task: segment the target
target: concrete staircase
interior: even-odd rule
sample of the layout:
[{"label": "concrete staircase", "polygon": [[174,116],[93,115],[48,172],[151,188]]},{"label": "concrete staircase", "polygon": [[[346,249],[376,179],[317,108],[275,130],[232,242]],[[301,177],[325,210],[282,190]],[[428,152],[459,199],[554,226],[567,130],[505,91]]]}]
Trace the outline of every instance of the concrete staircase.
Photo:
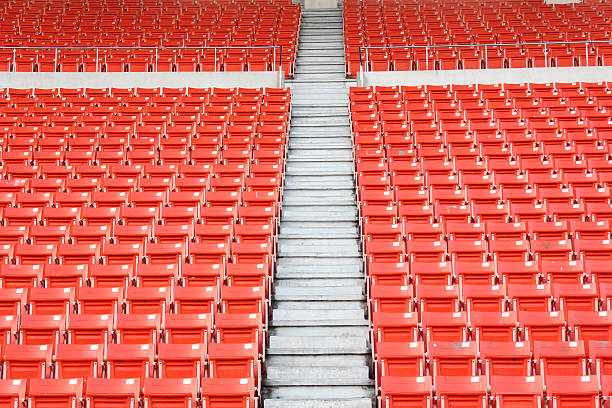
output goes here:
[{"label": "concrete staircase", "polygon": [[264,408],[372,408],[374,395],[368,337],[368,326],[358,226],[348,108],[348,87],[355,83],[345,79],[343,39],[341,9],[303,11],[297,58],[295,79],[287,82],[292,89],[292,113],[283,207],[278,247],[278,259],[263,390]]}]

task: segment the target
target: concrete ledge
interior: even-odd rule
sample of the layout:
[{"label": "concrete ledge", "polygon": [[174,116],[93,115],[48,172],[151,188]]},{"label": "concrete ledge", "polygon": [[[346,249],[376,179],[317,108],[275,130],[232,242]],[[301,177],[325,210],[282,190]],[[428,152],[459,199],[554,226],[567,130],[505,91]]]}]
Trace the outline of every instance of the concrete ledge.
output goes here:
[{"label": "concrete ledge", "polygon": [[284,72],[261,72],[125,72],[4,72],[0,73],[0,88],[82,88],[86,87],[97,88],[105,88],[109,87],[124,88],[144,87],[148,88],[159,87],[196,87],[200,88],[215,87],[243,87],[247,88],[270,87],[278,88],[284,86]]},{"label": "concrete ledge", "polygon": [[429,85],[464,84],[527,83],[576,82],[584,81],[589,82],[596,82],[609,81],[612,76],[612,65],[603,67],[569,67],[547,68],[524,68],[461,70],[413,71],[381,71],[358,73],[357,80],[357,86]]},{"label": "concrete ledge", "polygon": [[337,9],[338,5],[338,1],[336,0],[304,0],[304,9],[308,10],[325,9]]}]

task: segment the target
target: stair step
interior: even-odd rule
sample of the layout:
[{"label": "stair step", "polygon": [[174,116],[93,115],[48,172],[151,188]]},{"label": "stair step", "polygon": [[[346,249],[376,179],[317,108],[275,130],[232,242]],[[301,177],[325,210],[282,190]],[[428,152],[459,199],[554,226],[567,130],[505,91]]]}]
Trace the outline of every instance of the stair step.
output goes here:
[{"label": "stair step", "polygon": [[334,399],[332,394],[329,399],[308,399],[304,400],[294,399],[266,399],[264,402],[264,408],[372,408],[372,399],[366,398]]},{"label": "stair step", "polygon": [[[315,336],[323,335],[330,336],[358,336],[369,337],[369,327],[366,325],[354,326],[289,326],[273,327],[269,329],[269,335],[287,336],[292,335]],[[350,366],[355,364],[346,364]],[[283,306],[286,302],[282,302]]]},{"label": "stair step", "polygon": [[308,399],[315,400],[329,398],[340,400],[347,398],[349,399],[360,398],[374,398],[374,393],[371,382],[367,385],[327,385],[321,384],[304,386],[296,384],[292,386],[278,382],[274,382],[270,383],[264,380],[263,385],[270,387],[264,391],[264,397],[272,399],[278,398],[289,399]]},{"label": "stair step", "polygon": [[345,367],[319,367],[297,366],[279,366],[267,365],[267,376],[268,380],[288,380],[311,381],[321,381],[321,379],[334,380],[341,379],[345,381],[354,381],[369,380],[369,370],[367,366]]}]

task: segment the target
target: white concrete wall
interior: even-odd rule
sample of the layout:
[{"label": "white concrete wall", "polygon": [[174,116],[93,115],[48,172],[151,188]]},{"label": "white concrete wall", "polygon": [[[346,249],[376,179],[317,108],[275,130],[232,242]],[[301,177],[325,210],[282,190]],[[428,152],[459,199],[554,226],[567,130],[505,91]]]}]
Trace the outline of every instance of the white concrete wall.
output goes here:
[{"label": "white concrete wall", "polygon": [[338,1],[336,0],[304,0],[304,9],[337,9],[338,5]]},{"label": "white concrete wall", "polygon": [[612,66],[606,67],[569,67],[547,68],[527,68],[472,70],[407,71],[383,71],[358,73],[357,80],[357,86],[425,85],[464,84],[527,83],[572,82],[599,82],[612,80]]},{"label": "white concrete wall", "polygon": [[284,87],[284,74],[280,72],[160,72],[156,73],[146,72],[106,72],[90,73],[78,72],[74,73],[66,72],[1,72],[0,77],[0,88],[57,88],[61,87],[72,88],[80,88],[84,87],[99,88],[113,87],[120,88],[149,87],[197,87],[201,88],[214,87],[243,87],[247,88],[270,87]]}]

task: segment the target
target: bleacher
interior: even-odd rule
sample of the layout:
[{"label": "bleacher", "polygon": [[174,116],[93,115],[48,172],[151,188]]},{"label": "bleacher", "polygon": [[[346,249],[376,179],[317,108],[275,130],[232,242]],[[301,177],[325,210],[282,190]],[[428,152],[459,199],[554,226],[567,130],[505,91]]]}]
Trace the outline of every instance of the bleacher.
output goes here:
[{"label": "bleacher", "polygon": [[0,182],[0,246],[4,263],[0,268],[1,361],[0,400],[8,406],[29,400],[29,407],[80,406],[82,399],[90,408],[117,406],[180,407],[259,406],[272,272],[275,266],[277,222],[280,213],[291,97],[288,89],[198,88],[108,89],[2,89],[0,96],[2,178]]},{"label": "bleacher", "polygon": [[[486,1],[472,1],[468,0],[456,2],[434,1],[423,2],[415,0],[363,1],[349,0],[344,3],[344,17],[346,65],[347,76],[354,77],[363,63],[364,70],[381,71],[404,71],[544,67],[599,66],[612,64],[612,47],[609,42],[611,28],[610,17],[612,10],[610,4],[596,0],[590,0],[564,5],[548,5],[536,0]],[[359,47],[381,47],[376,49],[361,49],[361,62]],[[545,49],[540,43],[550,43]],[[485,48],[483,44],[497,44]]]},{"label": "bleacher", "polygon": [[[300,19],[300,5],[285,1],[271,1],[236,2],[211,0],[186,3],[175,1],[148,3],[136,1],[90,1],[78,4],[67,1],[51,2],[32,0],[20,0],[15,2],[6,2],[0,9],[0,19],[3,23],[0,36],[0,71],[35,72],[91,72],[254,71],[277,71],[281,64],[288,77],[292,76]],[[235,47],[231,49],[215,49],[215,47]],[[20,47],[35,47],[35,49],[25,49]]]},{"label": "bleacher", "polygon": [[607,407],[611,395],[612,273],[610,178],[612,173],[610,104],[612,92],[609,83],[577,83],[418,86],[351,88],[350,98],[364,262],[366,270],[375,376],[381,407],[440,407],[543,407]]}]

